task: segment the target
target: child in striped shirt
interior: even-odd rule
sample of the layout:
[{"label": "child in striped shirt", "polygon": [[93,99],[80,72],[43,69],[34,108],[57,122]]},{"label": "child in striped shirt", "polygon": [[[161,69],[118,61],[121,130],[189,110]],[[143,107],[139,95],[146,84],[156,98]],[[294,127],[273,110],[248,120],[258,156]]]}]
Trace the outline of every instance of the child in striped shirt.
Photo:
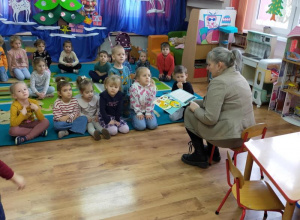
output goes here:
[{"label": "child in striped shirt", "polygon": [[87,121],[88,121],[86,116],[80,116],[80,108],[78,102],[76,98],[72,97],[72,88],[70,83],[63,77],[57,77],[56,79],[57,85],[57,89],[58,99],[55,101],[53,109],[53,117],[54,123],[53,125],[55,130],[58,131],[58,138],[61,138],[65,136],[69,135],[69,131],[75,133],[84,134],[86,130]]}]

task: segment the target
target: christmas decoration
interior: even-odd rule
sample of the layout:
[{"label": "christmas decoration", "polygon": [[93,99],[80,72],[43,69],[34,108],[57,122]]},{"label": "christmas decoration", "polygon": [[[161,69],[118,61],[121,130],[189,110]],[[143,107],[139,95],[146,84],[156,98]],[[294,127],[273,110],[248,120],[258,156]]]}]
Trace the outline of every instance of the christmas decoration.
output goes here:
[{"label": "christmas decoration", "polygon": [[87,15],[84,20],[84,24],[85,23],[90,25],[92,23],[92,19],[87,17]]},{"label": "christmas decoration", "polygon": [[81,14],[76,11],[77,10],[81,8],[83,6],[76,0],[38,0],[35,4],[35,6],[43,11],[33,16],[33,17],[38,23],[46,25],[51,25],[55,23],[59,20],[60,17],[64,20],[69,23],[73,23],[78,24],[82,22],[83,22],[84,18]]},{"label": "christmas decoration", "polygon": [[69,26],[70,27],[72,32],[83,33],[84,27],[84,25],[82,25],[70,23]]},{"label": "christmas decoration", "polygon": [[101,26],[102,24],[102,16],[98,15],[94,15],[96,16],[92,16],[93,24],[93,26]]},{"label": "christmas decoration", "polygon": [[97,3],[96,4],[96,0],[83,0],[81,1],[84,6],[85,15],[87,16],[90,15],[94,15],[95,7]]},{"label": "christmas decoration", "polygon": [[26,15],[26,22],[28,22],[31,11],[30,5],[30,1],[26,0],[16,1],[18,0],[9,0],[9,4],[12,8],[13,12],[13,17],[14,21],[18,23],[18,18],[19,14],[21,11],[25,11]]},{"label": "christmas decoration", "polygon": [[283,16],[280,10],[283,9],[282,4],[283,4],[283,0],[272,0],[272,2],[269,6],[268,4],[269,10],[265,13],[272,14],[271,18],[269,19],[272,20],[276,21],[275,16],[276,15]]},{"label": "christmas decoration", "polygon": [[69,32],[72,30],[70,30],[68,25],[62,25],[60,30],[63,32],[64,32],[65,35],[67,33],[65,32]]}]

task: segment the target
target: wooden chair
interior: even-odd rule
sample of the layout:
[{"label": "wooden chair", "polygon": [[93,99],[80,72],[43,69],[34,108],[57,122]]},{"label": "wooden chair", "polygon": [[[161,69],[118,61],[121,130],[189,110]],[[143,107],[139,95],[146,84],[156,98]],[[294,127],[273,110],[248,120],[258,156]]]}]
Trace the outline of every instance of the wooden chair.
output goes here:
[{"label": "wooden chair", "polygon": [[[245,142],[246,142],[251,138],[258,136],[261,136],[261,139],[264,139],[267,129],[267,124],[265,123],[260,123],[253,126],[247,128],[242,132],[241,137],[244,140],[242,146],[237,148],[231,148],[232,152],[233,150],[234,152],[233,158],[234,162],[235,167],[237,163],[237,155],[240,153],[246,152]],[[215,146],[213,146],[209,160],[209,165],[213,164],[212,163],[212,160],[215,148]],[[261,178],[263,179],[264,177],[262,171],[261,172]]]},{"label": "wooden chair", "polygon": [[[262,180],[254,181],[245,181],[243,176],[239,169],[233,164],[230,156],[227,150],[226,168],[227,174],[227,181],[230,188],[226,194],[218,208],[215,212],[217,216],[229,195],[231,191],[232,192],[237,201],[238,206],[243,209],[241,218],[239,219],[241,220],[245,218],[246,210],[255,210],[264,211],[264,217],[267,218],[267,211],[274,211],[279,212],[283,214],[284,207],[283,205],[273,190],[268,183]],[[234,184],[231,184],[230,177],[230,172],[234,178]]]}]

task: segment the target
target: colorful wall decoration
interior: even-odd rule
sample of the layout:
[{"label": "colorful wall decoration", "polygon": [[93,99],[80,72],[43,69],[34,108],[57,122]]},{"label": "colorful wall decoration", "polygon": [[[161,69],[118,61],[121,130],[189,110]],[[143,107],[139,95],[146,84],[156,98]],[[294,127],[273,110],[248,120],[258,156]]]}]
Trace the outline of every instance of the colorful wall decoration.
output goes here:
[{"label": "colorful wall decoration", "polygon": [[219,38],[220,34],[219,29],[220,26],[235,26],[236,15],[236,11],[234,10],[223,10],[201,9],[200,12],[198,27],[197,45],[198,44],[218,44],[219,42]]},{"label": "colorful wall decoration", "polygon": [[166,34],[171,31],[182,30],[186,13],[185,8],[186,0],[147,0],[43,0],[0,0],[0,35],[9,36],[19,33],[28,32],[46,41],[47,49],[54,61],[58,61],[63,42],[68,39],[72,41],[76,53],[81,62],[91,61],[95,59],[98,48],[103,42],[110,32],[115,32],[119,31],[133,33],[141,35]]}]

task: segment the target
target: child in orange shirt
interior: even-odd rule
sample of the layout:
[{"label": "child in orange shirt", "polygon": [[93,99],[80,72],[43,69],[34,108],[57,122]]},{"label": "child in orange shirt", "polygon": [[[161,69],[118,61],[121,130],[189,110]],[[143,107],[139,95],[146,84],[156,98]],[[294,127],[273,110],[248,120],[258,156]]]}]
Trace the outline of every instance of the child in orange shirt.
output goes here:
[{"label": "child in orange shirt", "polygon": [[7,70],[8,68],[7,59],[4,51],[2,47],[3,43],[4,45],[4,40],[0,34],[0,81],[4,82],[8,80]]}]

